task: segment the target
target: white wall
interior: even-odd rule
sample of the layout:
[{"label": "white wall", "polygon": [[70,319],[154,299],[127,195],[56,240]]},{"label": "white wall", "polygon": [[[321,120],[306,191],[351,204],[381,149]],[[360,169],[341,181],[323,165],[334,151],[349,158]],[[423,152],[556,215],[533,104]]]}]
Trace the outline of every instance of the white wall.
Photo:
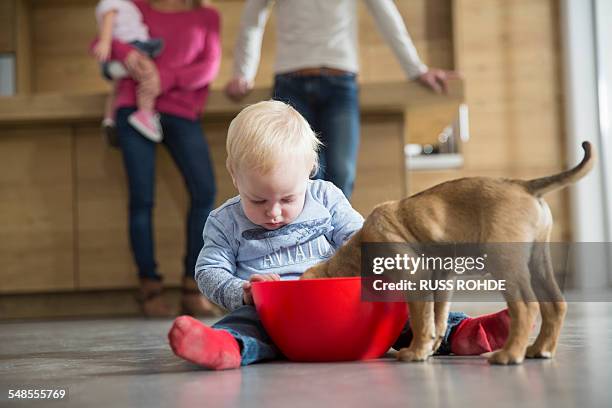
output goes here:
[{"label": "white wall", "polygon": [[[575,242],[609,242],[609,201],[606,197],[606,193],[603,163],[609,153],[603,143],[600,128],[597,47],[595,23],[599,20],[595,18],[595,10],[599,3],[607,3],[604,7],[609,7],[612,0],[563,0],[561,4],[561,30],[563,49],[566,122],[568,158],[572,166],[582,158],[581,142],[587,140],[591,142],[600,156],[596,166],[588,176],[570,189],[571,212],[573,237]],[[587,251],[577,254],[574,269],[577,273],[575,277],[575,285],[581,288],[601,288],[609,285],[610,258],[602,251]],[[582,245],[583,249],[589,246]]]},{"label": "white wall", "polygon": [[607,215],[606,241],[612,242],[612,203],[612,50],[609,45],[612,34],[612,0],[594,0],[596,55],[596,64],[598,88],[599,116],[599,122],[601,141],[601,148],[600,153],[603,173],[605,204]]}]

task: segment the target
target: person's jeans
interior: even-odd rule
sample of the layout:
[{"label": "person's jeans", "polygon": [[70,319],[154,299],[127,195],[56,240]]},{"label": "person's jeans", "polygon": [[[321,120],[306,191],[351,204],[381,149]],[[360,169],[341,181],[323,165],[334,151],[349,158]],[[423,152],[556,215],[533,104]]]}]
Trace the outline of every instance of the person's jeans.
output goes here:
[{"label": "person's jeans", "polygon": [[355,179],[360,129],[358,87],[355,74],[348,73],[344,75],[299,76],[290,73],[276,75],[275,80],[273,98],[288,103],[304,116],[319,137],[323,145],[319,155],[320,168],[316,177],[330,181],[340,188],[348,199],[351,195]]},{"label": "person's jeans", "polygon": [[[268,360],[272,360],[285,359],[282,353],[274,344],[272,340],[265,330],[254,307],[247,305],[234,310],[212,326],[215,329],[220,329],[228,331],[239,343],[241,350],[241,365],[245,366],[251,364]],[[438,355],[446,355],[450,354],[450,349],[449,338],[454,328],[463,320],[469,316],[461,312],[449,312],[448,325],[444,339],[440,347],[436,353]],[[397,350],[409,346],[412,338],[409,320],[405,325],[399,337],[391,347]]]},{"label": "person's jeans", "polygon": [[[186,223],[186,252],[184,260],[184,276],[193,277],[198,254],[203,245],[202,231],[206,220],[214,204],[215,192],[215,185],[213,169],[209,153],[209,149],[198,120],[191,120],[167,114],[161,113],[160,120],[164,135],[163,144],[168,150],[182,175],[190,196],[190,206]],[[152,212],[154,201],[156,144],[143,136],[127,122],[127,118],[136,108],[120,108],[117,113],[117,130],[128,180],[129,196],[129,229],[131,246],[140,277],[159,280],[154,251]]]}]

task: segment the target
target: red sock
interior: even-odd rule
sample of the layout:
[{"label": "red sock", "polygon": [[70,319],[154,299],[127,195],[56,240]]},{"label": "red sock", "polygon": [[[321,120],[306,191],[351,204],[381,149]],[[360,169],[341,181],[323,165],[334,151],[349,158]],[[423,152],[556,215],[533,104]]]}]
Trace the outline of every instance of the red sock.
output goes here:
[{"label": "red sock", "polygon": [[510,323],[510,319],[507,308],[499,312],[474,318],[466,318],[457,325],[453,331],[450,340],[450,344],[451,352],[456,355],[477,355],[499,349],[503,346],[509,334]]},{"label": "red sock", "polygon": [[168,334],[170,345],[174,353],[178,356],[193,363],[212,369],[218,370],[236,368],[240,366],[241,358],[239,345],[232,335],[228,331],[222,330],[212,329],[201,322],[189,316],[181,316],[176,318],[171,329]]}]

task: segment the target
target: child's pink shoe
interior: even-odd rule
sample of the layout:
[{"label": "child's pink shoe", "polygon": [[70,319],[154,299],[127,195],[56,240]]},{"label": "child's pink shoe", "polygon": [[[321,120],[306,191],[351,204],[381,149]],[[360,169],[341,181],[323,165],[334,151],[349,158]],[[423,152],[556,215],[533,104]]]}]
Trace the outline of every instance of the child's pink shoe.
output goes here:
[{"label": "child's pink shoe", "polygon": [[150,140],[157,143],[161,142],[163,137],[158,115],[144,110],[137,110],[128,117],[128,122],[144,136]]}]

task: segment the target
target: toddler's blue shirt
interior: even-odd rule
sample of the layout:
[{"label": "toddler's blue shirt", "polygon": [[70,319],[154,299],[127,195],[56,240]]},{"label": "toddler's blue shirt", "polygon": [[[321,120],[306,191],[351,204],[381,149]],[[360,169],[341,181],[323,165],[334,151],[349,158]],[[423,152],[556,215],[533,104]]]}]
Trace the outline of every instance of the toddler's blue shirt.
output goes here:
[{"label": "toddler's blue shirt", "polygon": [[240,195],[228,200],[223,205],[211,212],[206,222],[203,233],[204,243],[196,264],[195,277],[201,290],[209,299],[231,311],[243,305],[243,284],[253,274],[277,273],[283,280],[296,279],[310,267],[329,258],[354,233],[362,227],[363,217],[353,209],[341,191],[330,182],[319,180],[309,180],[303,210],[293,222],[275,230],[268,230],[251,222],[246,216],[242,208]]}]

